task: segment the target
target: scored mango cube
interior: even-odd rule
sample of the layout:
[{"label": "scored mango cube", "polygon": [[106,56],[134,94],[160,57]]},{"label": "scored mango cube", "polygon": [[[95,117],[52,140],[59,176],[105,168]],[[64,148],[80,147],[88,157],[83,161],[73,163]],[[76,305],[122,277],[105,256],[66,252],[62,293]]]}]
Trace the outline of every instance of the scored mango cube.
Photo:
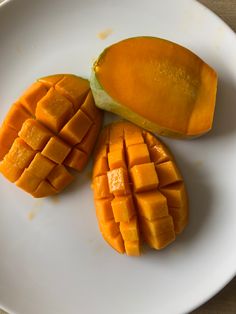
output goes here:
[{"label": "scored mango cube", "polygon": [[85,152],[86,152],[89,156],[92,151],[97,139],[98,134],[102,124],[102,120],[103,116],[100,114],[94,121],[94,123],[89,130],[89,131],[84,137],[81,142],[76,145],[77,148]]},{"label": "scored mango cube", "polygon": [[146,218],[142,217],[140,223],[142,231],[143,230],[146,230],[144,231],[152,236],[157,237],[160,235],[160,234],[172,232],[173,229],[174,231],[174,226],[172,217],[169,214],[168,216],[156,219],[157,220],[151,221],[147,220]]},{"label": "scored mango cube", "polygon": [[150,133],[146,131],[144,131],[143,134],[145,141],[145,142],[148,146],[149,149],[156,145],[157,144],[159,144],[159,142],[157,138],[155,137]]},{"label": "scored mango cube", "polygon": [[0,171],[9,181],[14,182],[20,177],[23,171],[23,169],[16,166],[16,165],[9,161],[5,158],[0,162]]},{"label": "scored mango cube", "polygon": [[186,200],[186,191],[183,183],[181,182],[165,187],[161,188],[161,192],[167,199],[167,203],[169,207],[181,207],[182,205]]},{"label": "scored mango cube", "polygon": [[139,215],[144,217],[149,220],[153,220],[158,218],[163,217],[168,215],[168,209],[166,197],[163,195],[156,189],[157,190],[149,191],[150,192],[137,193],[135,196],[137,204]]},{"label": "scored mango cube", "polygon": [[169,161],[158,164],[156,166],[157,175],[158,173],[159,183],[160,187],[163,187],[173,183],[175,183],[182,180],[182,178],[178,169],[174,163],[175,162]]},{"label": "scored mango cube", "polygon": [[170,160],[170,155],[164,146],[159,143],[149,149],[151,158],[156,164],[161,163]]},{"label": "scored mango cube", "polygon": [[111,197],[110,190],[109,192],[108,180],[107,175],[100,175],[102,176],[98,176],[93,179],[93,183],[94,197],[96,199],[108,198]]},{"label": "scored mango cube", "polygon": [[36,152],[29,147],[21,138],[16,138],[8,153],[5,157],[5,158],[13,163],[13,164],[22,169],[27,168],[30,163],[34,157]]},{"label": "scored mango cube", "polygon": [[130,256],[140,256],[140,245],[139,241],[124,241],[125,250],[127,255]]},{"label": "scored mango cube", "polygon": [[74,75],[65,75],[60,81],[56,83],[55,88],[60,94],[67,98],[73,103],[74,109],[76,111],[80,108],[83,103],[84,100],[89,91],[89,82],[85,79],[78,77]]},{"label": "scored mango cube", "polygon": [[64,140],[68,141],[71,145],[75,145],[81,142],[84,137],[87,133],[92,125],[92,121],[89,118],[82,110],[78,110],[78,111],[65,125],[61,130],[59,134]]},{"label": "scored mango cube", "polygon": [[56,133],[59,132],[63,125],[73,116],[74,112],[73,106],[65,97],[60,94],[52,87],[43,98],[38,102],[35,115],[37,119],[47,126],[50,130]]},{"label": "scored mango cube", "polygon": [[108,181],[110,193],[114,194],[116,196],[120,196],[125,195],[130,193],[130,189],[128,179],[128,175],[126,170],[122,168],[118,168],[107,172]]},{"label": "scored mango cube", "polygon": [[168,232],[160,234],[158,237],[152,236],[150,234],[146,233],[143,234],[145,242],[152,248],[159,250],[164,248],[173,242],[176,238],[174,229]]},{"label": "scored mango cube", "polygon": [[117,138],[117,140],[113,140],[113,141],[114,142],[110,143],[109,148],[109,152],[117,151],[122,150],[123,152],[124,142],[123,138]]},{"label": "scored mango cube", "polygon": [[174,225],[175,231],[175,233],[178,234],[182,232],[188,222],[188,218],[187,203],[185,203],[182,207],[178,208],[172,208],[170,206],[169,211],[170,214],[173,218]]},{"label": "scored mango cube", "polygon": [[28,170],[36,176],[40,178],[45,179],[49,174],[55,166],[56,164],[47,158],[42,155],[41,153],[37,153],[34,158],[30,164],[28,168]]},{"label": "scored mango cube", "polygon": [[48,142],[42,151],[42,155],[55,162],[56,163],[61,164],[65,159],[69,153],[71,149],[70,146],[58,138],[56,137],[52,137]]},{"label": "scored mango cube", "polygon": [[135,213],[135,211],[132,196],[130,195],[126,195],[128,196],[123,196],[115,197],[111,202],[111,204],[115,221],[118,222],[128,222],[132,218]]},{"label": "scored mango cube", "polygon": [[22,189],[29,193],[33,193],[37,188],[39,185],[41,181],[41,178],[39,178],[33,174],[27,169],[26,168],[20,177],[16,182],[16,185]]},{"label": "scored mango cube", "polygon": [[114,237],[118,235],[120,233],[119,229],[119,225],[120,224],[116,223],[113,219],[105,222],[100,222],[100,227],[103,233],[104,233],[110,237]]},{"label": "scored mango cube", "polygon": [[[103,238],[117,251],[132,256],[137,256],[141,254],[141,247],[142,239],[151,247],[158,250],[164,248],[175,240],[176,236],[184,230],[188,220],[188,206],[186,190],[181,175],[171,154],[165,145],[151,134],[128,122],[122,121],[106,126],[99,137],[97,147],[95,151],[93,171],[93,186],[97,218]],[[111,222],[107,226],[116,226],[116,231],[112,235],[108,228],[106,229],[101,221]],[[150,151],[157,148],[155,155]]]},{"label": "scored mango cube", "polygon": [[130,171],[132,180],[134,187],[134,191],[137,192],[141,192],[157,188],[159,182],[158,179],[155,168],[154,163],[146,163],[144,164],[136,165],[132,167]]},{"label": "scored mango cube", "polygon": [[97,217],[100,222],[106,222],[114,218],[113,215],[111,204],[112,197],[107,199],[103,199],[97,200],[95,198],[95,205]]},{"label": "scored mango cube", "polygon": [[50,196],[58,193],[58,191],[48,182],[44,180],[43,180],[32,194],[35,198],[39,198],[47,196]]},{"label": "scored mango cube", "polygon": [[88,162],[88,155],[81,150],[77,149],[78,148],[73,148],[69,155],[67,157],[64,163],[65,165],[69,167],[78,170],[76,171],[81,171],[84,169]]},{"label": "scored mango cube", "polygon": [[27,119],[23,124],[21,129],[19,133],[19,137],[25,141],[33,150],[42,150],[52,135],[52,134],[48,129],[43,126],[36,120],[32,119]]},{"label": "scored mango cube", "polygon": [[130,221],[126,222],[120,222],[120,231],[122,236],[125,241],[138,241],[139,239],[139,230],[137,218],[138,217],[134,216],[133,217]]},{"label": "scored mango cube", "polygon": [[129,167],[133,167],[134,165],[146,163],[150,162],[150,158],[148,149],[146,144],[137,144],[127,147],[127,151],[128,161]]},{"label": "scored mango cube", "polygon": [[67,170],[63,165],[57,165],[57,166],[53,168],[53,169],[49,174],[47,178],[47,179],[49,182],[57,191],[61,191],[63,189],[71,183],[73,179],[73,177]]},{"label": "scored mango cube", "polygon": [[123,149],[115,151],[113,151],[108,153],[108,161],[110,170],[114,170],[113,169],[126,167],[125,158]]},{"label": "scored mango cube", "polygon": [[[97,138],[103,119],[103,112],[95,106],[93,97],[88,80],[69,74],[58,74],[45,77],[40,79],[29,87],[23,94],[18,101],[13,104],[7,114],[0,129],[0,171],[5,178],[12,182],[14,182],[34,197],[45,197],[59,192],[64,188],[72,181],[73,177],[67,168],[72,168],[80,172],[85,168]],[[32,182],[26,182],[32,179]]]},{"label": "scored mango cube", "polygon": [[89,91],[85,100],[81,107],[81,109],[90,119],[95,121],[99,115],[99,110],[95,105],[91,90]]},{"label": "scored mango cube", "polygon": [[130,128],[132,129],[125,130],[125,135],[124,137],[126,146],[128,147],[132,145],[135,145],[144,143],[144,138],[143,140],[142,132],[138,129],[134,128],[136,129]]},{"label": "scored mango cube", "polygon": [[109,129],[109,144],[111,144],[116,143],[118,139],[122,139],[123,141],[124,135],[124,131],[123,127],[121,127],[116,124],[112,124]]},{"label": "scored mango cube", "polygon": [[69,167],[77,170],[78,171],[82,171],[85,167],[87,165],[88,159],[88,155],[82,151],[76,148],[73,148],[72,150],[66,158],[64,162],[65,165],[69,166]]},{"label": "scored mango cube", "polygon": [[107,157],[102,157],[98,159],[95,164],[93,168],[93,177],[95,177],[101,175],[106,175],[107,171],[109,170]]},{"label": "scored mango cube", "polygon": [[6,154],[7,154],[11,147],[14,141],[17,137],[18,136],[18,132],[14,129],[8,125],[3,123],[3,124],[0,129],[0,148],[1,146],[0,153],[0,160],[2,160]]}]

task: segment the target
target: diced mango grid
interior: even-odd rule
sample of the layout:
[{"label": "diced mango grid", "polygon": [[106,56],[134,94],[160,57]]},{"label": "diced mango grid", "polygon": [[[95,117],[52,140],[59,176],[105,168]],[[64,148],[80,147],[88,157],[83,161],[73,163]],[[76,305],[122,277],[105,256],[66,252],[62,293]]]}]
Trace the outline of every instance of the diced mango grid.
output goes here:
[{"label": "diced mango grid", "polygon": [[[56,75],[40,79],[29,88],[11,108],[4,121],[0,134],[0,141],[3,145],[0,159],[3,159],[0,164],[0,170],[6,178],[35,197],[41,197],[54,194],[62,190],[72,181],[73,177],[71,173],[67,170],[67,167],[81,171],[86,165],[101,125],[102,119],[101,112],[95,107],[90,89],[88,81],[72,75]],[[7,143],[5,138],[8,138]]]},{"label": "diced mango grid", "polygon": [[93,184],[95,205],[99,226],[105,240],[115,249],[121,253],[126,252],[127,255],[140,255],[140,248],[141,234],[145,241],[152,247],[156,249],[160,249],[175,240],[175,236],[183,230],[187,220],[187,198],[185,188],[179,171],[171,155],[167,149],[162,143],[149,133],[137,127],[125,122],[119,122],[105,128],[100,136],[95,154],[95,159],[93,173]]}]

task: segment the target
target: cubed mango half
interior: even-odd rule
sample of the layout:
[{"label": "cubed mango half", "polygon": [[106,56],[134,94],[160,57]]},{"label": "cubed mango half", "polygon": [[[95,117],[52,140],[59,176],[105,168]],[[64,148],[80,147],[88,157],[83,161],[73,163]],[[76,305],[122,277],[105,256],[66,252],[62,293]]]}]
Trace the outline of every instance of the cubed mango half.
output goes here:
[{"label": "cubed mango half", "polygon": [[94,200],[98,222],[103,237],[110,246],[120,253],[125,253],[129,256],[137,256],[141,255],[142,241],[146,242],[150,247],[159,250],[164,248],[174,241],[177,235],[183,231],[188,221],[188,206],[186,189],[178,167],[169,149],[158,139],[148,132],[128,122],[119,121],[105,127],[99,137],[94,157],[92,186],[94,193]]}]

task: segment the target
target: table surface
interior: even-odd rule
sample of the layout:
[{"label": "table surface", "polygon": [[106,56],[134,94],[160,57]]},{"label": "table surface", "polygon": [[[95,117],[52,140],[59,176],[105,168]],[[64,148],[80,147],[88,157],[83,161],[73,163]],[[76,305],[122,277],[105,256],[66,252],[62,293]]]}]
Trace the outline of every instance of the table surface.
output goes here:
[{"label": "table surface", "polygon": [[[192,312],[191,314],[236,314],[236,276],[225,288],[214,297],[206,303],[199,308]],[[235,32],[236,30],[236,0],[197,0],[201,3],[208,7],[224,20]],[[0,309],[0,314],[8,314],[6,313]]]}]

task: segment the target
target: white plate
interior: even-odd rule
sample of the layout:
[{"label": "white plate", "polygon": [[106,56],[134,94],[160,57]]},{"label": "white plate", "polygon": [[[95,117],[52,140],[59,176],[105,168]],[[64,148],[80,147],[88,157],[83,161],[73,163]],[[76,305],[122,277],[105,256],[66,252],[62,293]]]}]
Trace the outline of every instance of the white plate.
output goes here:
[{"label": "white plate", "polygon": [[[187,183],[191,204],[191,219],[187,229],[174,244],[160,252],[148,250],[141,258],[131,258],[117,254],[103,241],[97,226],[88,176],[89,166],[70,188],[56,199],[34,200],[1,177],[0,182],[0,304],[12,313],[25,314],[70,314],[74,313],[93,314],[128,314],[181,313],[188,312],[203,303],[217,292],[236,274],[236,252],[235,248],[236,232],[236,124],[235,120],[236,114],[236,45],[235,34],[217,17],[196,2],[188,0],[143,0],[81,1],[71,0],[43,0],[37,1],[21,0],[8,2],[0,8],[0,119],[4,117],[10,105],[33,80],[49,73],[71,72],[89,77],[92,62],[105,46],[124,38],[139,35],[149,35],[167,38],[190,48],[218,71],[219,83],[214,129],[209,135],[192,141],[182,141],[166,140],[174,152]],[[99,39],[96,34],[109,27],[114,31],[106,40]],[[31,222],[27,217],[31,210],[38,213]]]}]

